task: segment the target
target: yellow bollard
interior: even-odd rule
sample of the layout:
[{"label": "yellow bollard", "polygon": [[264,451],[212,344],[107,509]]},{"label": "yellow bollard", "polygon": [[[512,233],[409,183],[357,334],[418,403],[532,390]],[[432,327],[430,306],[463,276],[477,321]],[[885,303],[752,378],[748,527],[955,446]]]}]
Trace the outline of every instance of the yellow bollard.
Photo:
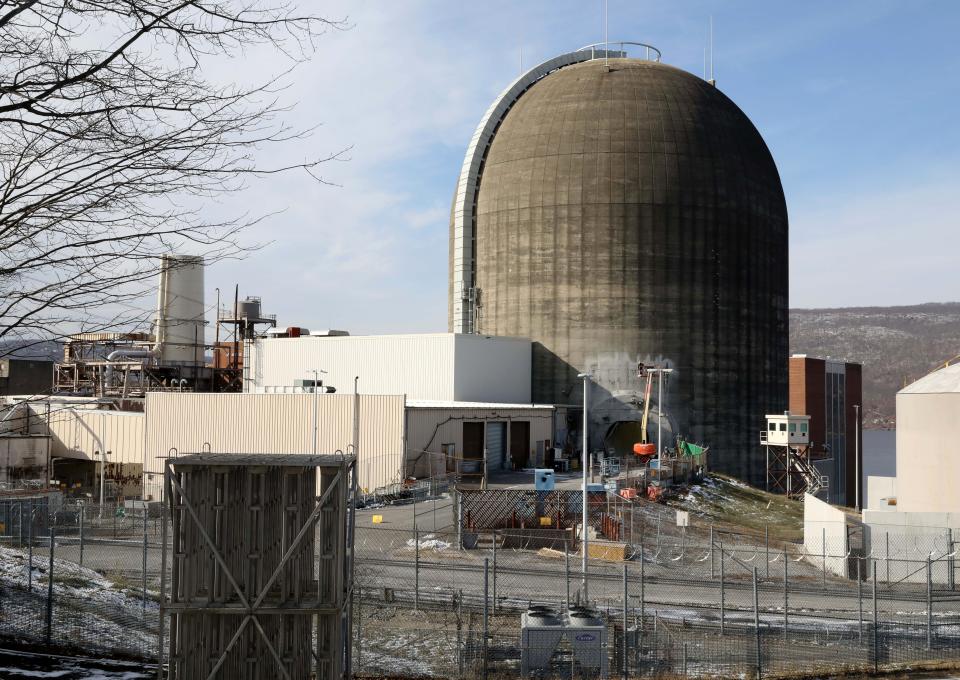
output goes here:
[{"label": "yellow bollard", "polygon": [[381,515],[373,515],[372,518],[372,523],[375,524],[381,524],[383,521],[383,516]]}]

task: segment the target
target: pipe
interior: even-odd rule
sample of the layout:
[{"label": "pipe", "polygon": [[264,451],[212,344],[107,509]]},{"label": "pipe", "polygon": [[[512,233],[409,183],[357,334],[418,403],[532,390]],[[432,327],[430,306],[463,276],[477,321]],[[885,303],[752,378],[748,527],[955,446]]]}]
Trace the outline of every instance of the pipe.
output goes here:
[{"label": "pipe", "polygon": [[146,357],[159,358],[160,354],[160,343],[155,343],[154,348],[147,350],[142,350],[126,348],[116,350],[110,353],[106,358],[108,363],[106,369],[105,375],[106,385],[109,386],[112,381],[114,370],[113,364],[108,362],[115,362],[121,357],[131,358],[138,357]]}]

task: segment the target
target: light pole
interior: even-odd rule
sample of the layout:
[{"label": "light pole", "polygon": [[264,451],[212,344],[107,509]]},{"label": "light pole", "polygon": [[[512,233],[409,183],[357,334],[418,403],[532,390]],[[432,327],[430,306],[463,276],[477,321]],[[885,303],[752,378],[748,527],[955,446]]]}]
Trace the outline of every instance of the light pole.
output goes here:
[{"label": "light pole", "polygon": [[853,407],[855,411],[855,473],[856,477],[855,482],[855,508],[858,512],[860,509],[860,445],[859,439],[860,423],[860,405],[856,403]]},{"label": "light pole", "polygon": [[101,463],[100,468],[99,503],[99,518],[102,519],[103,515],[105,488],[106,457],[107,453],[104,436],[105,432],[105,413],[100,413],[99,423],[100,427],[99,438]]},{"label": "light pole", "polygon": [[657,450],[658,458],[662,451],[662,428],[663,406],[662,391],[663,373],[670,374],[673,369],[660,367],[662,368],[647,368],[646,371],[657,374],[658,384],[658,399],[657,408],[658,412],[657,441]]},{"label": "light pole", "polygon": [[582,552],[582,588],[584,604],[588,603],[588,504],[587,487],[588,483],[589,445],[588,429],[589,415],[589,383],[590,375],[586,373],[581,373],[577,376],[583,380],[583,412],[582,435],[582,517],[581,542]]},{"label": "light pole", "polygon": [[317,452],[318,432],[318,426],[319,382],[319,374],[327,372],[319,369],[310,369],[314,376],[313,385],[314,398],[313,419],[313,435],[312,452],[315,456]]}]

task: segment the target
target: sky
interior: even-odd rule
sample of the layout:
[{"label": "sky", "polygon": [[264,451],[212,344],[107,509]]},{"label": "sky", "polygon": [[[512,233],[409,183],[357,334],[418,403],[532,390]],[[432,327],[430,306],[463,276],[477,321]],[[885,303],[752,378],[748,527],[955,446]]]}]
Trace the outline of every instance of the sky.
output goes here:
[{"label": "sky", "polygon": [[[277,314],[279,324],[364,333],[441,332],[446,331],[448,231],[451,200],[467,143],[487,106],[525,67],[603,39],[602,2],[488,0],[470,3],[354,0],[303,4],[326,18],[347,19],[348,29],[322,35],[313,58],[282,78],[284,102],[294,106],[284,119],[295,127],[317,129],[307,140],[262,150],[258,160],[268,165],[346,150],[341,160],[325,164],[319,171],[331,185],[319,185],[304,174],[276,176],[223,199],[211,209],[279,213],[246,233],[247,242],[267,244],[242,261],[215,262],[206,273],[208,303],[215,301],[215,289],[262,297],[264,312]],[[956,248],[960,206],[960,52],[955,46],[960,24],[960,1],[911,1],[608,0],[609,40],[633,40],[657,45],[667,63],[702,76],[710,16],[714,22],[714,71],[718,87],[742,108],[763,135],[780,170],[790,217],[790,303],[793,308],[895,305],[959,300]],[[268,78],[289,66],[274,53],[253,52],[224,72]]]}]

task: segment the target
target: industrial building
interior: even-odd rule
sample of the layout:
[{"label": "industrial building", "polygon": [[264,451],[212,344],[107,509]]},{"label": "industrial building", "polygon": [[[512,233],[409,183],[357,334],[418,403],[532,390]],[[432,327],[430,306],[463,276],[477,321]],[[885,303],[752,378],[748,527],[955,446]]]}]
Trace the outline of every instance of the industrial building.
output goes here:
[{"label": "industrial building", "polygon": [[[869,505],[859,515],[846,509],[834,507],[808,496],[805,503],[805,544],[815,554],[824,540],[835,545],[844,545],[851,529],[855,534],[863,531],[863,553],[884,557],[886,577],[895,581],[925,582],[927,573],[915,563],[931,557],[931,577],[934,583],[953,583],[953,559],[960,530],[960,462],[954,453],[960,432],[960,368],[959,364],[939,369],[897,392],[896,477],[871,476],[867,478]],[[829,569],[835,573],[848,575],[849,562],[841,554]]]},{"label": "industrial building", "polygon": [[864,515],[866,521],[874,520],[883,522],[906,521],[919,525],[947,526],[960,529],[960,460],[955,453],[960,437],[960,363],[938,370],[908,385],[897,393],[896,402],[897,429],[896,434],[896,477],[869,477],[870,504]]},{"label": "industrial building", "polygon": [[789,409],[792,413],[809,415],[811,457],[816,468],[829,482],[823,489],[821,497],[832,504],[857,507],[856,494],[859,488],[862,496],[862,484],[858,488],[856,480],[857,470],[862,471],[862,442],[857,435],[862,429],[862,366],[856,363],[811,357],[803,354],[794,354],[789,361]]},{"label": "industrial building", "polygon": [[50,393],[52,386],[53,362],[49,361],[29,359],[6,358],[0,360],[0,395],[40,395]]},{"label": "industrial building", "polygon": [[531,342],[527,339],[445,333],[409,335],[355,336],[310,335],[298,337],[258,338],[247,345],[250,356],[244,371],[245,391],[257,393],[290,393],[302,390],[305,383],[317,379],[341,392],[353,390],[355,376],[359,378],[359,390],[365,394],[402,394],[413,400],[531,403]]},{"label": "industrial building", "polygon": [[784,195],[775,163],[759,132],[743,112],[711,82],[660,62],[659,51],[640,45],[644,58],[629,58],[625,42],[618,51],[590,47],[551,59],[522,74],[489,106],[469,144],[454,197],[450,226],[449,331],[523,337],[533,340],[533,402],[570,405],[579,402],[581,371],[592,374],[591,448],[601,448],[614,430],[632,429],[631,441],[640,441],[642,389],[636,373],[639,363],[673,368],[663,403],[652,409],[651,430],[660,421],[666,446],[677,434],[711,445],[711,466],[760,486],[765,468],[754,439],[762,415],[787,409],[788,220]]},{"label": "industrial building", "polygon": [[355,412],[358,420],[358,479],[361,488],[371,493],[412,476],[427,477],[452,473],[482,476],[484,459],[490,472],[512,468],[512,460],[533,460],[552,445],[555,409],[551,406],[449,402],[407,402],[403,395],[300,394],[198,394],[150,393],[147,398],[144,457],[146,498],[160,498],[163,461],[190,452],[275,453],[352,452]]}]

